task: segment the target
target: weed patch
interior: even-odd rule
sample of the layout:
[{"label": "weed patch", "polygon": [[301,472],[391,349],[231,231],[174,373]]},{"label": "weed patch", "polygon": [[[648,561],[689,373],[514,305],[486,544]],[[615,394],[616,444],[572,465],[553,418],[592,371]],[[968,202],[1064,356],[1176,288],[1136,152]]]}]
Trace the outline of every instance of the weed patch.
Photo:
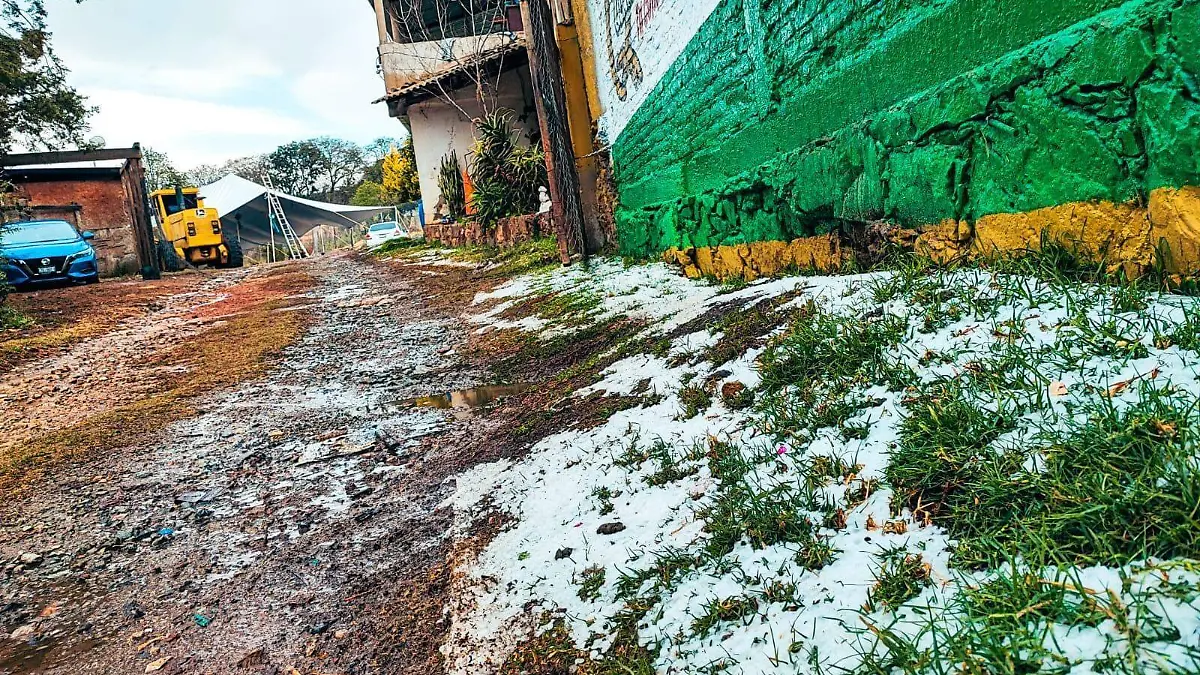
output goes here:
[{"label": "weed patch", "polygon": [[743,621],[758,614],[759,608],[759,602],[757,598],[750,596],[737,596],[719,600],[715,599],[704,604],[704,613],[695,619],[692,625],[693,633],[697,636],[705,636],[722,623]]},{"label": "weed patch", "polygon": [[680,390],[679,395],[681,410],[680,419],[684,420],[693,418],[706,411],[712,406],[712,397],[704,387],[694,384],[686,386]]},{"label": "weed patch", "polygon": [[817,310],[801,312],[785,333],[772,343],[761,358],[761,372],[765,388],[773,393],[789,386],[807,388],[819,383],[831,383],[839,380],[860,383],[886,380],[896,365],[887,358],[886,352],[904,339],[907,329],[904,319],[892,316],[882,316],[871,318],[841,316]]},{"label": "weed patch", "polygon": [[930,568],[919,555],[908,554],[904,549],[886,551],[877,556],[880,562],[880,567],[876,575],[876,583],[870,593],[866,610],[873,612],[880,608],[895,611],[906,602],[920,594],[922,590],[930,585]]},{"label": "weed patch", "polygon": [[606,571],[604,567],[596,566],[592,566],[582,571],[580,575],[578,597],[586,602],[593,602],[599,598],[606,578]]}]

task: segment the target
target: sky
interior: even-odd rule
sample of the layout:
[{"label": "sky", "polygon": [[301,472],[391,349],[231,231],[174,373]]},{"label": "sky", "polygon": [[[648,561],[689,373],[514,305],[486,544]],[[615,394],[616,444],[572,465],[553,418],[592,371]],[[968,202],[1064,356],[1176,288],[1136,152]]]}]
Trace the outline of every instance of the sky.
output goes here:
[{"label": "sky", "polygon": [[382,80],[375,72],[378,42],[374,15],[367,0],[84,0],[48,0],[47,6],[54,47],[71,73],[68,81],[100,109],[91,121],[91,136],[101,136],[109,147],[130,147],[135,141],[167,154],[179,169],[270,151],[288,141],[327,135],[364,143],[383,136],[403,137],[406,133],[400,122],[388,117],[385,104],[371,104],[385,92]]}]

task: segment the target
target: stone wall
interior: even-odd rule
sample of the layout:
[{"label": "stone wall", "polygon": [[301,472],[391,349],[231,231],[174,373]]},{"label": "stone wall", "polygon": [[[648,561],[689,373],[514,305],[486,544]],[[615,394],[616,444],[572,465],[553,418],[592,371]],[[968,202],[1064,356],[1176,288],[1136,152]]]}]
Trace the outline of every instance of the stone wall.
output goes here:
[{"label": "stone wall", "polygon": [[[1076,205],[1100,209],[1089,231],[1122,219],[1122,209],[1145,208],[1155,192],[1200,184],[1200,0],[937,0],[920,4],[897,0],[722,0],[682,19],[671,13],[673,0],[596,0],[590,4],[629,6],[635,18],[649,11],[674,23],[663,27],[652,17],[645,31],[676,30],[691,39],[677,56],[661,47],[672,63],[660,76],[643,78],[650,91],[625,96],[638,104],[632,115],[621,105],[606,110],[618,193],[617,228],[622,252],[636,255],[812,237],[842,230],[848,224],[884,220],[913,228],[952,227],[957,248],[974,239],[976,223],[1027,232],[1028,214],[1054,208],[1051,224],[1069,229]],[[609,42],[603,12],[591,17],[599,67],[655,61],[652,40]],[[613,99],[619,78],[600,76],[597,85]]]},{"label": "stone wall", "polygon": [[425,227],[425,239],[452,247],[471,246],[495,246],[506,248],[529,242],[552,232],[549,214],[536,214],[501,219],[493,230],[488,231],[478,222],[443,224],[430,224]]}]

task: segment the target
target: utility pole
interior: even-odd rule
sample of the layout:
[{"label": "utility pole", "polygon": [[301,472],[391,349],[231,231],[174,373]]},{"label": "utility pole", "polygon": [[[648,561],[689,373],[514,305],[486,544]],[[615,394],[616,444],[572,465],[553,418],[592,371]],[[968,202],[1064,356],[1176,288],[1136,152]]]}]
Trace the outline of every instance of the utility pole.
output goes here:
[{"label": "utility pole", "polygon": [[586,258],[587,250],[584,234],[584,217],[580,181],[570,133],[560,59],[555,32],[555,19],[547,0],[522,0],[521,7],[527,40],[532,82],[542,135],[548,173],[553,215],[557,234],[560,257],[564,265],[570,264],[574,253]]}]

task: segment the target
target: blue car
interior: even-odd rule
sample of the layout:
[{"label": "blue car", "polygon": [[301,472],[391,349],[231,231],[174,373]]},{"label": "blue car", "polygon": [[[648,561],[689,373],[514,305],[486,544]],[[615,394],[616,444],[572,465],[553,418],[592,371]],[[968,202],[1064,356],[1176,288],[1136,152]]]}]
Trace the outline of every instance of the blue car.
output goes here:
[{"label": "blue car", "polygon": [[69,223],[60,219],[11,223],[0,227],[0,264],[5,274],[5,282],[17,290],[26,290],[48,286],[72,284],[87,284],[99,282],[96,252],[88,242],[95,237],[91,232],[80,233]]}]

